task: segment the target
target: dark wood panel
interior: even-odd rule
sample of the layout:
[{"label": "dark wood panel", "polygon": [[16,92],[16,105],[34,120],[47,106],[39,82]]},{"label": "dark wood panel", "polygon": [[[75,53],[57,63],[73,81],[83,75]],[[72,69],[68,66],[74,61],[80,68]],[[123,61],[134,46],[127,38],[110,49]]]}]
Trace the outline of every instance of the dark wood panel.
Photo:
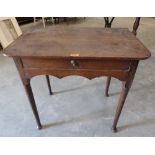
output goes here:
[{"label": "dark wood panel", "polygon": [[108,70],[92,70],[84,69],[86,70],[76,69],[67,69],[69,70],[61,69],[41,69],[36,68],[32,69],[24,69],[25,71],[25,75],[27,78],[31,78],[38,75],[50,75],[60,78],[71,75],[77,75],[85,77],[89,79],[91,79],[97,77],[103,76],[107,76],[109,75],[118,79],[122,81],[125,81],[126,80],[128,76],[129,70],[124,71],[120,70],[111,70],[111,71],[107,69]]},{"label": "dark wood panel", "polygon": [[22,61],[25,68],[44,68],[61,69],[74,69],[72,68],[81,69],[100,69],[98,70],[107,69],[108,67],[109,71],[111,69],[121,70],[125,70],[129,68],[131,61],[121,61],[113,60],[115,61],[102,60],[80,59],[61,59],[43,58],[22,58]]},{"label": "dark wood panel", "polygon": [[145,59],[149,57],[150,53],[138,39],[127,29],[122,29],[118,28],[114,29],[104,28],[86,28],[64,27],[51,27],[49,28],[43,29],[36,33],[31,33],[25,34],[15,41],[9,47],[5,49],[5,53],[10,56],[19,56],[50,57],[61,58],[76,57],[88,59],[92,58],[95,59],[133,59],[137,60],[141,59]]}]

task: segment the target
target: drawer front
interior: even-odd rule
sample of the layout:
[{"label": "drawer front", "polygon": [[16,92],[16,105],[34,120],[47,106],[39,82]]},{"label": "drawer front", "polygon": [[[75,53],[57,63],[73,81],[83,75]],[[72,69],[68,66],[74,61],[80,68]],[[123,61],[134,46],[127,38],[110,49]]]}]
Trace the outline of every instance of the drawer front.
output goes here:
[{"label": "drawer front", "polygon": [[124,70],[128,69],[130,65],[130,61],[126,61],[112,60],[113,61],[107,60],[97,60],[91,59],[93,60],[85,59],[60,59],[42,58],[22,58],[22,63],[23,61],[24,68],[32,68],[49,69],[79,69],[96,70]]}]

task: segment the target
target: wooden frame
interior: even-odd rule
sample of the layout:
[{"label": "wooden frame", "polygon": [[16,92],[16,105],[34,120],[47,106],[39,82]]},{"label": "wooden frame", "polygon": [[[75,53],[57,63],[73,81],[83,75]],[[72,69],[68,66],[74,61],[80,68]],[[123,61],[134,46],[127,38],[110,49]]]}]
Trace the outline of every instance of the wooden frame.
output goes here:
[{"label": "wooden frame", "polygon": [[40,120],[38,112],[30,82],[32,77],[40,75],[46,75],[48,86],[49,92],[52,96],[52,91],[48,75],[52,75],[56,77],[60,78],[71,75],[76,75],[83,76],[89,79],[102,76],[114,77],[121,81],[122,85],[122,88],[117,106],[113,123],[112,129],[115,133],[117,130],[117,125],[122,109],[131,86],[138,66],[139,61],[149,58],[151,55],[147,48],[127,29],[123,29],[119,28],[113,29],[105,28],[107,29],[99,28],[74,28],[72,27],[68,28],[52,27],[51,29],[47,29],[42,32],[27,34],[24,35],[5,51],[5,54],[13,58],[17,68],[26,92],[28,99],[36,120],[38,129],[40,129],[43,127]]}]

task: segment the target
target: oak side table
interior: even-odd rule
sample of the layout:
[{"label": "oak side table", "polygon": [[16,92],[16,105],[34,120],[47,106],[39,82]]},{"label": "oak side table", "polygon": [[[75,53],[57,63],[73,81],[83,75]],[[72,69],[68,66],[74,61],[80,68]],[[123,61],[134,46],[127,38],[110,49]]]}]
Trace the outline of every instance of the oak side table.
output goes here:
[{"label": "oak side table", "polygon": [[117,130],[117,123],[120,115],[128,93],[133,81],[139,61],[147,58],[151,55],[147,48],[127,29],[121,28],[90,28],[68,27],[51,27],[38,31],[24,34],[20,37],[7,48],[5,49],[4,53],[9,56],[13,58],[24,86],[25,90],[31,106],[37,123],[38,129],[41,129],[42,127],[30,83],[31,78],[38,75],[52,75],[61,78],[65,76],[72,75],[78,75],[86,77],[90,79],[101,76],[109,76],[114,77],[121,81],[122,81],[122,89],[116,110],[114,120],[112,128],[115,133]]}]

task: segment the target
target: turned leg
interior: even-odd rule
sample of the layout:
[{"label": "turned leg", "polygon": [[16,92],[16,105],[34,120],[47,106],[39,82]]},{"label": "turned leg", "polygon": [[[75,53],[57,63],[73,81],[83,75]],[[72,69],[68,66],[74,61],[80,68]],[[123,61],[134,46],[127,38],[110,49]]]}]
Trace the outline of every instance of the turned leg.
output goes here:
[{"label": "turned leg", "polygon": [[114,132],[117,132],[117,127],[116,129],[117,123],[118,122],[122,109],[124,104],[128,93],[129,92],[129,88],[126,87],[124,82],[123,85],[122,90],[120,95],[118,104],[116,109],[115,116],[113,124],[112,129]]},{"label": "turned leg", "polygon": [[49,91],[49,94],[52,95],[53,94],[51,89],[50,80],[48,75],[46,75],[46,79]]},{"label": "turned leg", "polygon": [[134,61],[130,66],[130,70],[127,78],[126,81],[123,82],[122,90],[119,98],[118,104],[116,109],[115,116],[113,124],[112,129],[114,132],[117,132],[117,125],[121,112],[127,96],[130,88],[131,88],[132,83],[136,72],[139,61]]},{"label": "turned leg", "polygon": [[110,83],[111,79],[110,75],[107,79],[106,85],[105,96],[109,97],[108,96],[110,95],[108,94]]},{"label": "turned leg", "polygon": [[14,57],[14,61],[15,63],[20,76],[24,87],[28,98],[30,104],[34,115],[37,123],[38,129],[41,129],[42,127],[39,116],[36,105],[33,94],[32,89],[30,83],[30,79],[28,78],[26,78],[22,62],[21,58],[17,57]]},{"label": "turned leg", "polygon": [[29,100],[29,102],[30,104],[34,115],[37,123],[38,129],[41,129],[42,127],[39,116],[35,102],[32,90],[30,83],[30,79],[25,85],[24,83],[24,86],[27,96]]}]

